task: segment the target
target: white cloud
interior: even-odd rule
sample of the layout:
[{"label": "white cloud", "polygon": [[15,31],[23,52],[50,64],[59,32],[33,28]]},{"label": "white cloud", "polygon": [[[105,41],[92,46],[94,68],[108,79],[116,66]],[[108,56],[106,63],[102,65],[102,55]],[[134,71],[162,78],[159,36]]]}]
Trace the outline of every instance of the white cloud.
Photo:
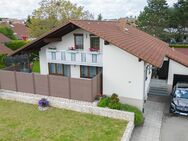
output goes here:
[{"label": "white cloud", "polygon": [[[78,5],[84,6],[84,10],[88,10],[96,16],[97,15],[100,13],[102,13],[103,17],[106,18],[116,18],[128,16],[137,16],[147,3],[147,0],[69,0],[72,2]],[[31,15],[34,9],[36,9],[39,5],[38,3],[42,0],[0,0],[0,17],[19,18],[26,18],[29,14]],[[169,4],[170,5],[174,5],[172,4],[178,0],[167,0]]]}]

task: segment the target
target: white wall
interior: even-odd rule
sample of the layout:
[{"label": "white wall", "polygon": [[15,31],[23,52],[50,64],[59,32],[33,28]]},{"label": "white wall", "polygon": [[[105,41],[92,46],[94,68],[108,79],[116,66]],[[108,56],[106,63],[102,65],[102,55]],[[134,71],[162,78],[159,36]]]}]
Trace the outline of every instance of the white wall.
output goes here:
[{"label": "white wall", "polygon": [[103,47],[103,93],[107,95],[111,95],[112,93],[116,93],[121,97],[125,97],[134,99],[143,100],[144,98],[144,63],[142,60],[140,63],[138,58],[124,51],[119,48],[112,45],[108,45]]},{"label": "white wall", "polygon": [[44,48],[42,48],[39,53],[40,58],[39,56],[40,64],[40,73],[45,75],[48,74],[49,74],[48,65],[46,53],[46,49]]},{"label": "white wall", "polygon": [[188,67],[186,67],[170,59],[169,66],[168,81],[168,85],[172,85],[173,83],[174,74],[188,75]]}]

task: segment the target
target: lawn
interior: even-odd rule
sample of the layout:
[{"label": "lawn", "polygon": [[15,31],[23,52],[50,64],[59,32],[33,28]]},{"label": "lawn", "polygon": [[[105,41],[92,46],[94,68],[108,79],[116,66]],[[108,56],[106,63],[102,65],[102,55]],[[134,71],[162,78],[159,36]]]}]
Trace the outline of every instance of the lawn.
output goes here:
[{"label": "lawn", "polygon": [[54,108],[50,107],[47,111],[39,111],[36,105],[25,104],[17,102],[2,100],[0,98],[0,141],[102,141],[119,141],[122,136],[127,124],[127,122],[123,120],[118,120],[87,114],[72,111],[61,109]]}]

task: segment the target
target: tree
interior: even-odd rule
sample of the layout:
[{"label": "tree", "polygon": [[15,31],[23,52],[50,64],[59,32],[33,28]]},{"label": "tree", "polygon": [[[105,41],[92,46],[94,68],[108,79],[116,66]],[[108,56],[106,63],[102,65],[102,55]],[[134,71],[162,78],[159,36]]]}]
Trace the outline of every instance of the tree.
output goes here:
[{"label": "tree", "polygon": [[164,39],[164,30],[167,26],[167,24],[168,24],[166,19],[168,18],[168,6],[166,0],[148,0],[148,5],[145,7],[143,12],[141,12],[138,18],[137,23],[138,27],[143,30],[154,36],[156,36],[162,39]]},{"label": "tree", "polygon": [[1,26],[0,24],[0,33],[1,33],[8,37],[9,38],[14,40],[17,39],[16,36],[15,36],[13,31],[10,27],[6,26]]},{"label": "tree", "polygon": [[73,19],[93,19],[93,15],[88,11],[84,11],[83,7],[73,4],[69,1],[65,0],[42,0],[40,3],[40,7],[34,11],[30,19],[30,22],[32,22],[28,24],[29,30],[32,37],[37,37],[46,32],[50,30],[55,27],[67,22],[68,20]]},{"label": "tree", "polygon": [[98,21],[102,21],[103,18],[101,13],[100,13],[97,18]]}]

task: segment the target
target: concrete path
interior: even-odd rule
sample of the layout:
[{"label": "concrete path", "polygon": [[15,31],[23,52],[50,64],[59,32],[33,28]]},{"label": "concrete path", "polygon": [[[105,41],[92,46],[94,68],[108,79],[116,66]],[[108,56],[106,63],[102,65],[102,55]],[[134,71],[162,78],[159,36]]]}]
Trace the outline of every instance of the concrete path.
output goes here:
[{"label": "concrete path", "polygon": [[136,127],[133,133],[131,141],[159,141],[160,139],[160,132],[162,121],[164,107],[164,103],[163,103],[156,101],[147,101],[145,105],[145,113],[144,111],[145,120],[144,125],[140,127]]}]

